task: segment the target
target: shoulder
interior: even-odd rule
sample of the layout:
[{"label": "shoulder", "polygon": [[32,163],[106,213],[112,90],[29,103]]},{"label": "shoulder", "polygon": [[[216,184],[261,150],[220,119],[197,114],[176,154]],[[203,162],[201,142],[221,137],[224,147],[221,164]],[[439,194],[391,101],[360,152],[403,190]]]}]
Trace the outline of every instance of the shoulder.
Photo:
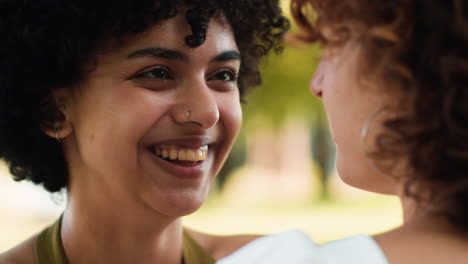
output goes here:
[{"label": "shoulder", "polygon": [[36,235],[5,252],[0,254],[0,264],[35,264],[35,255],[34,251],[37,235]]},{"label": "shoulder", "polygon": [[322,259],[331,264],[348,263],[373,264],[387,264],[388,262],[382,250],[377,242],[371,236],[365,235],[357,235],[338,240],[329,242],[324,244],[319,247],[318,252]]},{"label": "shoulder", "polygon": [[238,250],[229,256],[220,260],[217,264],[235,264],[239,263],[248,264],[281,264],[285,263],[306,264],[314,263],[321,264],[341,264],[345,263],[374,264],[388,264],[376,242],[370,236],[354,236],[320,245],[316,244],[312,239],[302,232],[298,231],[290,231],[288,232],[266,236],[259,238]]},{"label": "shoulder", "polygon": [[409,228],[400,228],[375,236],[375,239],[379,244],[388,259],[390,263],[399,263],[403,264],[410,263],[465,263],[468,258],[468,241],[464,234],[447,232],[443,232],[439,230],[431,232],[416,230],[412,230]]},{"label": "shoulder", "polygon": [[220,260],[218,264],[228,264],[241,263],[248,264],[253,263],[257,264],[268,263],[293,263],[297,264],[304,263],[316,263],[316,256],[313,249],[316,248],[316,244],[304,233],[300,231],[290,231],[281,233],[259,237],[240,248],[228,256]]},{"label": "shoulder", "polygon": [[208,234],[189,229],[186,229],[186,232],[215,259],[217,260],[229,255],[250,242],[262,236],[262,235],[247,234],[241,235],[220,236],[216,235]]}]

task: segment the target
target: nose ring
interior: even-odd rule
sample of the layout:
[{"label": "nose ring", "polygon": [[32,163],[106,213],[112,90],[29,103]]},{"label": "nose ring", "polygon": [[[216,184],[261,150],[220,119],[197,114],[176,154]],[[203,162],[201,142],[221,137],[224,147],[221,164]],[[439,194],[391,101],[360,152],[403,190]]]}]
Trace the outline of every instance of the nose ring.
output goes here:
[{"label": "nose ring", "polygon": [[194,124],[200,126],[202,126],[202,123],[195,121],[194,121],[190,119],[190,114],[191,116],[192,111],[189,109],[186,113],[187,124]]},{"label": "nose ring", "polygon": [[59,134],[60,128],[56,127],[54,128],[56,140],[60,143],[61,141]]},{"label": "nose ring", "polygon": [[190,123],[194,122],[190,120],[191,109],[190,111],[189,109],[186,113],[186,118],[189,123]]}]

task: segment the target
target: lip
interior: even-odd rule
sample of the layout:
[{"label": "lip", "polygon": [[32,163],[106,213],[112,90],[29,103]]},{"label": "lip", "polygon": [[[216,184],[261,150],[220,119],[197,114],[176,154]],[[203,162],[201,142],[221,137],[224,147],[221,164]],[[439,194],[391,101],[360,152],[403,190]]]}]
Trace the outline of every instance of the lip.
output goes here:
[{"label": "lip", "polygon": [[216,143],[211,137],[205,136],[190,136],[186,137],[181,137],[181,138],[165,140],[156,142],[149,145],[150,146],[173,146],[183,148],[190,148],[197,149],[205,145],[212,145]]},{"label": "lip", "polygon": [[[211,137],[205,136],[191,136],[180,138],[160,141],[150,144],[146,149],[147,152],[158,166],[160,167],[168,173],[180,179],[193,180],[201,179],[205,173],[207,165],[213,152],[212,149],[216,146],[213,146],[214,142]],[[209,147],[207,157],[204,161],[201,161],[196,164],[192,166],[183,165],[175,163],[170,162],[163,159],[152,153],[149,149],[149,147],[154,146],[173,146],[183,148],[192,148],[196,149],[206,145],[210,146]]]},{"label": "lip", "polygon": [[153,160],[164,170],[170,174],[178,178],[185,179],[198,179],[202,178],[205,171],[204,169],[210,157],[211,150],[208,151],[207,159],[199,162],[192,166],[188,166],[170,162],[163,159],[154,154],[150,150],[146,150],[148,153],[148,155],[151,155]]}]

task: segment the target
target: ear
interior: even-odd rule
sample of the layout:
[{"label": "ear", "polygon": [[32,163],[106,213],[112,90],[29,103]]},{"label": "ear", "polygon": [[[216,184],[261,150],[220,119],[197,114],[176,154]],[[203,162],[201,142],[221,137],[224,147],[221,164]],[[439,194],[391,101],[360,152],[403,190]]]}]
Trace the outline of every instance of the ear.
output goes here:
[{"label": "ear", "polygon": [[41,109],[41,115],[42,119],[41,128],[44,133],[60,142],[73,133],[73,128],[70,117],[71,97],[71,92],[69,88],[61,88],[55,90],[44,100],[43,105]]}]

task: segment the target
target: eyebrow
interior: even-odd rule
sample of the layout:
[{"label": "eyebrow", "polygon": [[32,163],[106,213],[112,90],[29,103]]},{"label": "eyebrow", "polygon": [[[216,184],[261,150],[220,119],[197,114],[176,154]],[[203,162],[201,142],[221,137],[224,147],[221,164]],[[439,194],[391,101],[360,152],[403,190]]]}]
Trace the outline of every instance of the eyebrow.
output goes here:
[{"label": "eyebrow", "polygon": [[[164,48],[158,47],[148,48],[140,50],[135,51],[128,55],[127,59],[132,59],[142,57],[155,57],[173,60],[188,61],[189,59],[187,55],[181,52]],[[234,50],[230,50],[221,53],[221,54],[215,56],[210,62],[218,62],[232,60],[241,60],[241,56],[240,53]]]},{"label": "eyebrow", "polygon": [[241,60],[241,56],[239,52],[232,50],[230,51],[226,51],[214,57],[211,61],[218,62],[232,60]]},{"label": "eyebrow", "polygon": [[188,61],[188,57],[185,54],[178,51],[168,49],[164,48],[157,47],[153,48],[149,48],[135,51],[129,55],[128,54],[128,59],[132,59],[140,57],[147,57],[145,56],[153,57],[157,57],[167,59],[175,60]]}]

